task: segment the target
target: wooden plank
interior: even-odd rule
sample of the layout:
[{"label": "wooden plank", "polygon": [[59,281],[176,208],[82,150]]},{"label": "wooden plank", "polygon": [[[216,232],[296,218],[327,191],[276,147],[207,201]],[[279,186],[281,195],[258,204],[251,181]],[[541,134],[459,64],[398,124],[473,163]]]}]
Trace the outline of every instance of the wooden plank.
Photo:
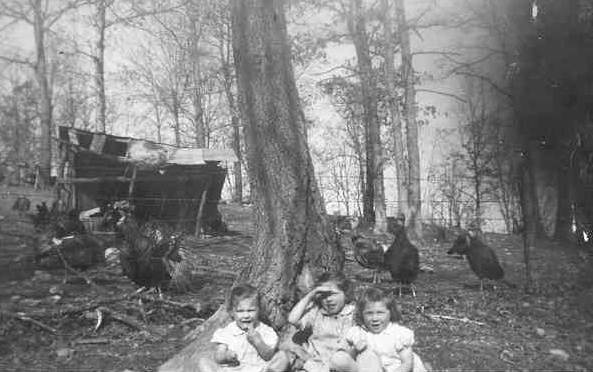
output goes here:
[{"label": "wooden plank", "polygon": [[206,183],[204,190],[202,193],[200,202],[197,214],[196,221],[195,232],[195,236],[198,237],[201,235],[202,219],[203,211],[205,203],[207,197],[207,193],[211,183],[211,179],[209,179]]},{"label": "wooden plank", "polygon": [[129,182],[133,179],[129,177],[117,176],[105,176],[103,177],[98,177],[64,178],[59,178],[55,181],[58,183],[70,184],[89,183],[94,183],[107,181],[118,182]]}]

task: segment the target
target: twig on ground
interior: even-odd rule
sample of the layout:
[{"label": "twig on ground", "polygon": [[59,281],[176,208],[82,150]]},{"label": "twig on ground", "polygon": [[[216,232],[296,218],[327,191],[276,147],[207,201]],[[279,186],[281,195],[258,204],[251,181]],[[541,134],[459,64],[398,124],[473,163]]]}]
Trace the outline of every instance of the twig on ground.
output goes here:
[{"label": "twig on ground", "polygon": [[166,304],[174,307],[183,308],[187,308],[196,311],[196,309],[194,305],[187,303],[183,303],[175,301],[158,298],[147,296],[141,296],[141,299],[145,301],[149,301],[153,302]]},{"label": "twig on ground", "polygon": [[190,318],[181,322],[180,325],[182,326],[195,322],[203,322],[206,320],[202,318]]},{"label": "twig on ground", "polygon": [[481,322],[469,319],[468,317],[459,318],[445,315],[429,314],[423,314],[426,316],[430,318],[431,319],[448,320],[452,320],[459,321],[465,323],[470,323],[482,326],[486,325],[486,323]]},{"label": "twig on ground", "polygon": [[110,340],[106,338],[95,338],[93,339],[82,339],[76,340],[72,342],[75,345],[80,345],[99,344],[106,344],[110,342]]},{"label": "twig on ground", "polygon": [[28,316],[23,313],[14,313],[3,311],[1,311],[0,314],[14,318],[22,321],[31,323],[53,334],[57,334],[58,332],[56,329],[46,325]]},{"label": "twig on ground", "polygon": [[138,291],[133,292],[133,293],[100,300],[94,301],[96,302],[87,303],[81,306],[76,306],[68,308],[62,308],[57,310],[51,311],[40,311],[29,313],[28,316],[46,317],[50,317],[68,315],[79,313],[87,311],[93,310],[104,305],[115,303],[135,298],[139,295]]},{"label": "twig on ground", "polygon": [[149,335],[157,338],[158,338],[163,336],[157,332],[146,327],[138,321],[128,316],[115,311],[103,306],[97,309],[103,312],[109,314],[109,316],[115,320],[127,325],[133,328]]}]

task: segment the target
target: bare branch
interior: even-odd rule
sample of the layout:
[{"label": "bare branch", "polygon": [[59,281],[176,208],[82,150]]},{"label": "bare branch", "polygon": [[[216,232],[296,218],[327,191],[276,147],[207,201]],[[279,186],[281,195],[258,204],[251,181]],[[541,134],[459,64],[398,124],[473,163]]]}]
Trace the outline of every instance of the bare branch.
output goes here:
[{"label": "bare branch", "polygon": [[418,92],[426,92],[449,97],[453,98],[463,103],[467,103],[467,101],[463,98],[455,94],[451,93],[434,90],[430,89],[419,88],[415,90]]},{"label": "bare branch", "polygon": [[23,21],[31,25],[34,23],[31,12],[27,12],[21,1],[13,1],[9,3],[8,1],[0,1],[0,16],[8,17],[18,21]]},{"label": "bare branch", "polygon": [[509,99],[509,100],[513,101],[513,95],[509,92],[501,87],[497,84],[491,79],[485,76],[476,73],[470,72],[457,72],[454,74],[465,76],[477,78],[487,83],[488,84],[498,92]]},{"label": "bare branch", "polygon": [[65,6],[50,13],[46,15],[45,29],[50,29],[64,14],[70,10],[75,9],[81,6],[91,4],[90,0],[72,0],[67,2]]},{"label": "bare branch", "polygon": [[26,65],[30,67],[34,67],[34,63],[28,60],[16,57],[9,57],[0,55],[0,60],[2,60],[10,63]]}]

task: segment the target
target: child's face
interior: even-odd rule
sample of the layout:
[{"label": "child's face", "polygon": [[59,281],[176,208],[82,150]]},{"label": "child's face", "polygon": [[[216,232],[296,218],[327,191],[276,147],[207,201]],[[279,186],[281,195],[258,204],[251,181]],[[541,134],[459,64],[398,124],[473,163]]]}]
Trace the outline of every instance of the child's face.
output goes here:
[{"label": "child's face", "polygon": [[324,290],[327,289],[327,292],[323,291],[320,295],[320,302],[321,306],[329,315],[333,315],[337,314],[341,312],[345,305],[345,293],[338,287],[336,283],[331,282],[327,282],[320,285]]},{"label": "child's face", "polygon": [[389,324],[391,315],[389,310],[386,305],[382,300],[377,302],[371,302],[367,303],[362,313],[363,319],[364,324],[368,330],[373,333],[379,333],[383,331]]},{"label": "child's face", "polygon": [[230,314],[240,329],[245,330],[256,327],[258,321],[259,309],[256,298],[246,298],[237,302]]}]

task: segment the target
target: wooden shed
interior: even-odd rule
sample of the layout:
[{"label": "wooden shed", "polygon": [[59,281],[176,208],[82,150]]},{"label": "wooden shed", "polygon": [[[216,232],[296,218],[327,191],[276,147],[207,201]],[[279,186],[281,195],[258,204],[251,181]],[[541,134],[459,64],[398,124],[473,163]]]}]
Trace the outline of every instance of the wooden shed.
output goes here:
[{"label": "wooden shed", "polygon": [[182,148],[150,141],[91,132],[63,126],[59,128],[59,164],[56,185],[57,200],[68,209],[88,210],[113,201],[128,199],[135,207],[134,213],[139,220],[155,220],[168,223],[175,228],[193,232],[202,224],[217,230],[221,221],[218,205],[227,170],[223,165],[227,161],[237,161],[233,151],[225,149]]}]

